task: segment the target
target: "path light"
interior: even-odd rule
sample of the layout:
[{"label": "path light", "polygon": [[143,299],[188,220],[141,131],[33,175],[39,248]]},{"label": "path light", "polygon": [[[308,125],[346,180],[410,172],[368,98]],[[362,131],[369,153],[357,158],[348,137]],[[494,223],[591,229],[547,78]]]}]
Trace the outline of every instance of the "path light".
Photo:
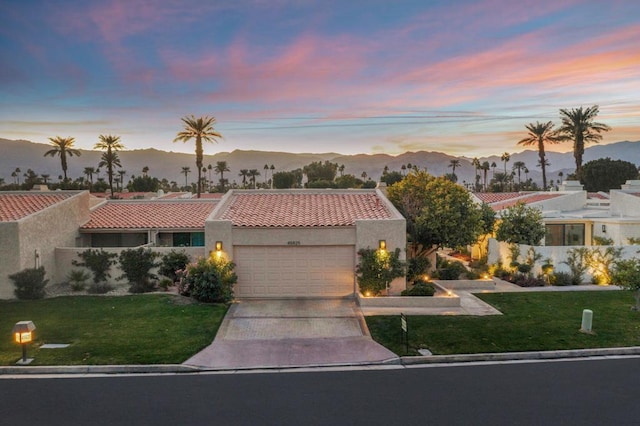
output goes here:
[{"label": "path light", "polygon": [[14,341],[22,346],[22,359],[17,364],[25,365],[31,363],[32,359],[27,359],[27,354],[26,345],[33,340],[33,330],[37,329],[32,321],[19,321],[13,326],[12,332],[14,337]]}]

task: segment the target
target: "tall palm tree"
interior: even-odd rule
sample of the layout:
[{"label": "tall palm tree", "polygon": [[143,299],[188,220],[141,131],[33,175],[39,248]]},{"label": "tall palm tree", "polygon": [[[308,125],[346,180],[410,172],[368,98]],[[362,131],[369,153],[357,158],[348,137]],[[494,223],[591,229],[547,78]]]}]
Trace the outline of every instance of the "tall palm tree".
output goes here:
[{"label": "tall palm tree", "polygon": [[217,142],[216,138],[222,138],[222,135],[216,131],[213,126],[216,122],[215,117],[206,116],[197,118],[191,114],[191,116],[182,118],[184,126],[184,130],[178,133],[173,142],[179,141],[186,142],[195,138],[196,165],[198,170],[197,198],[200,198],[202,182],[201,181],[201,173],[203,166],[203,150],[202,141],[213,142]]},{"label": "tall palm tree", "polygon": [[272,164],[270,165],[271,177],[271,181],[270,179],[271,185],[271,189],[273,189],[273,177],[275,168],[274,164]]},{"label": "tall palm tree", "polygon": [[121,141],[119,136],[111,135],[99,135],[99,141],[94,145],[94,149],[98,149],[107,151],[102,156],[98,168],[106,166],[111,195],[113,198],[113,180],[114,166],[121,167],[120,160],[116,152],[125,148]]},{"label": "tall palm tree", "polygon": [[181,172],[181,173],[185,175],[185,188],[189,187],[188,186],[188,181],[187,179],[188,173],[192,172],[191,171],[189,166],[183,166]]},{"label": "tall palm tree", "polygon": [[11,175],[14,179],[14,184],[20,185],[20,179],[19,181],[21,169],[18,167],[11,173]]},{"label": "tall palm tree", "polygon": [[263,182],[266,187],[266,181],[268,176],[269,166],[268,164],[265,164],[263,168],[264,172],[264,182]]},{"label": "tall palm tree", "polygon": [[241,175],[242,179],[243,188],[246,188],[246,181],[249,173],[248,169],[241,169],[239,175],[240,177]]},{"label": "tall palm tree", "polygon": [[501,159],[504,163],[504,174],[507,175],[507,170],[506,172],[507,166],[507,162],[511,161],[510,160],[510,154],[507,152],[506,152],[502,154]]},{"label": "tall palm tree", "polygon": [[143,176],[146,177],[147,177],[147,175],[149,171],[150,170],[148,166],[144,166],[142,169]]},{"label": "tall palm tree", "polygon": [[338,167],[338,171],[340,172],[340,176],[344,176],[343,175],[345,169],[345,165],[343,164],[342,164]]},{"label": "tall palm tree", "polygon": [[489,162],[488,161],[484,161],[481,165],[481,169],[483,172],[484,189],[486,192],[487,186],[487,174],[490,168],[491,167]]},{"label": "tall palm tree", "polygon": [[44,184],[46,185],[48,182],[48,178],[49,180],[50,176],[49,174],[41,174],[41,178],[42,178]]},{"label": "tall palm tree", "polygon": [[475,170],[475,183],[476,187],[478,185],[479,177],[478,171],[481,167],[481,164],[478,158],[476,157],[474,157],[472,161],[472,165],[474,166]]},{"label": "tall palm tree", "polygon": [[213,170],[213,166],[210,164],[207,165],[208,176],[208,180],[210,183],[211,186],[213,184],[211,178],[211,171]]},{"label": "tall palm tree", "polygon": [[256,177],[260,175],[260,172],[256,169],[250,169],[248,173],[250,180],[253,184],[253,188],[256,189]]},{"label": "tall palm tree", "polygon": [[407,168],[405,164],[402,164],[401,167],[401,172],[403,176],[405,175],[406,171]]},{"label": "tall palm tree", "polygon": [[367,174],[364,170],[361,175],[362,179],[365,180],[367,179]]},{"label": "tall palm tree", "polygon": [[537,145],[539,156],[539,164],[541,164],[543,183],[543,190],[547,189],[546,169],[545,148],[545,144],[557,144],[559,141],[557,134],[553,130],[554,124],[550,121],[544,123],[536,122],[535,124],[531,123],[525,126],[528,131],[528,136],[519,141],[518,144],[525,146]]},{"label": "tall palm tree", "polygon": [[121,192],[124,188],[124,176],[126,175],[126,171],[121,169],[122,170],[118,170],[118,174],[120,175],[121,188]]},{"label": "tall palm tree", "polygon": [[452,159],[451,161],[450,159],[450,164],[447,166],[452,168],[452,175],[456,176],[455,175],[455,172],[456,168],[460,166],[460,160],[458,159]]},{"label": "tall palm tree", "polygon": [[518,181],[518,185],[522,184],[521,183],[521,172],[525,167],[526,169],[526,165],[524,162],[520,161],[516,161],[513,165],[512,170],[517,171]]},{"label": "tall palm tree", "polygon": [[95,168],[93,167],[85,167],[83,172],[87,177],[89,181],[90,185],[90,190],[93,185],[93,176],[96,172]]},{"label": "tall palm tree", "polygon": [[230,172],[227,161],[218,161],[215,166],[214,169],[215,174],[220,174],[220,180],[221,192],[225,193],[225,187],[224,172]]},{"label": "tall palm tree", "polygon": [[98,167],[107,167],[107,170],[109,182],[109,186],[112,199],[114,195],[113,186],[114,168],[122,166],[116,150],[111,151],[106,151],[102,153],[101,160]]},{"label": "tall palm tree", "polygon": [[562,123],[558,131],[558,141],[572,141],[576,168],[575,174],[580,178],[582,166],[582,159],[584,152],[584,147],[586,143],[598,143],[603,137],[600,133],[611,130],[611,128],[607,125],[593,121],[599,113],[599,106],[595,105],[584,109],[582,107],[570,110],[560,109],[560,115]]},{"label": "tall palm tree", "polygon": [[77,149],[73,148],[73,144],[75,143],[75,139],[72,137],[63,138],[58,136],[49,139],[51,144],[53,148],[43,154],[45,157],[48,156],[54,157],[56,155],[60,155],[61,164],[63,172],[64,177],[64,181],[67,181],[67,154],[69,157],[76,156],[80,156],[81,152]]},{"label": "tall palm tree", "polygon": [[498,165],[494,162],[492,162],[490,166],[492,170],[492,178],[496,177],[495,176],[495,170],[497,166]]}]

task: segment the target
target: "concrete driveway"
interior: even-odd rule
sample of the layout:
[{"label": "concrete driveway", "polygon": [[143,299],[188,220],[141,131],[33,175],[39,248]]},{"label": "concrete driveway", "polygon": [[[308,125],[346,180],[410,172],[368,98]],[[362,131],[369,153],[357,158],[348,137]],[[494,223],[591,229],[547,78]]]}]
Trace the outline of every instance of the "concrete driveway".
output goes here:
[{"label": "concrete driveway", "polygon": [[292,367],[327,365],[352,365],[398,361],[396,355],[371,339],[361,311],[354,299],[335,299],[271,299],[241,300],[231,306],[212,344],[188,360],[183,364],[207,368],[218,369]]}]

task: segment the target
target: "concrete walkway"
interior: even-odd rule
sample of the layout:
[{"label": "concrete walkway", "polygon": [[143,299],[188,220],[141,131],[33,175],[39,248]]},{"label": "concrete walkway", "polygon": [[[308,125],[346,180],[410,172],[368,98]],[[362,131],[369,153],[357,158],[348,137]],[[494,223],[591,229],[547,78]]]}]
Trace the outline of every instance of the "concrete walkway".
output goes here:
[{"label": "concrete walkway", "polygon": [[399,362],[398,356],[374,341],[370,336],[362,314],[354,299],[298,299],[241,300],[231,306],[212,344],[188,360],[182,365],[211,369],[229,369],[314,366],[323,365],[352,365],[388,362]]}]

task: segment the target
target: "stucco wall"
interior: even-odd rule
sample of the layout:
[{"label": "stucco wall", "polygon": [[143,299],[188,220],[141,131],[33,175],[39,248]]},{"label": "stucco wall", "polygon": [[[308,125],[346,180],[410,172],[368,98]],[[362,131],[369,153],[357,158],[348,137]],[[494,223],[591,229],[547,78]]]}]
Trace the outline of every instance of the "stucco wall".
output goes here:
[{"label": "stucco wall", "polygon": [[568,191],[566,192],[557,192],[562,196],[539,202],[533,203],[530,205],[543,211],[569,211],[582,209],[586,203],[587,199],[587,191]]},{"label": "stucco wall", "polygon": [[5,299],[14,298],[14,287],[12,281],[7,277],[18,271],[20,262],[18,238],[18,222],[2,222],[0,225],[0,298]]},{"label": "stucco wall", "polygon": [[636,196],[622,191],[611,190],[610,195],[610,210],[612,216],[621,217],[628,216],[640,218],[640,196]]}]

